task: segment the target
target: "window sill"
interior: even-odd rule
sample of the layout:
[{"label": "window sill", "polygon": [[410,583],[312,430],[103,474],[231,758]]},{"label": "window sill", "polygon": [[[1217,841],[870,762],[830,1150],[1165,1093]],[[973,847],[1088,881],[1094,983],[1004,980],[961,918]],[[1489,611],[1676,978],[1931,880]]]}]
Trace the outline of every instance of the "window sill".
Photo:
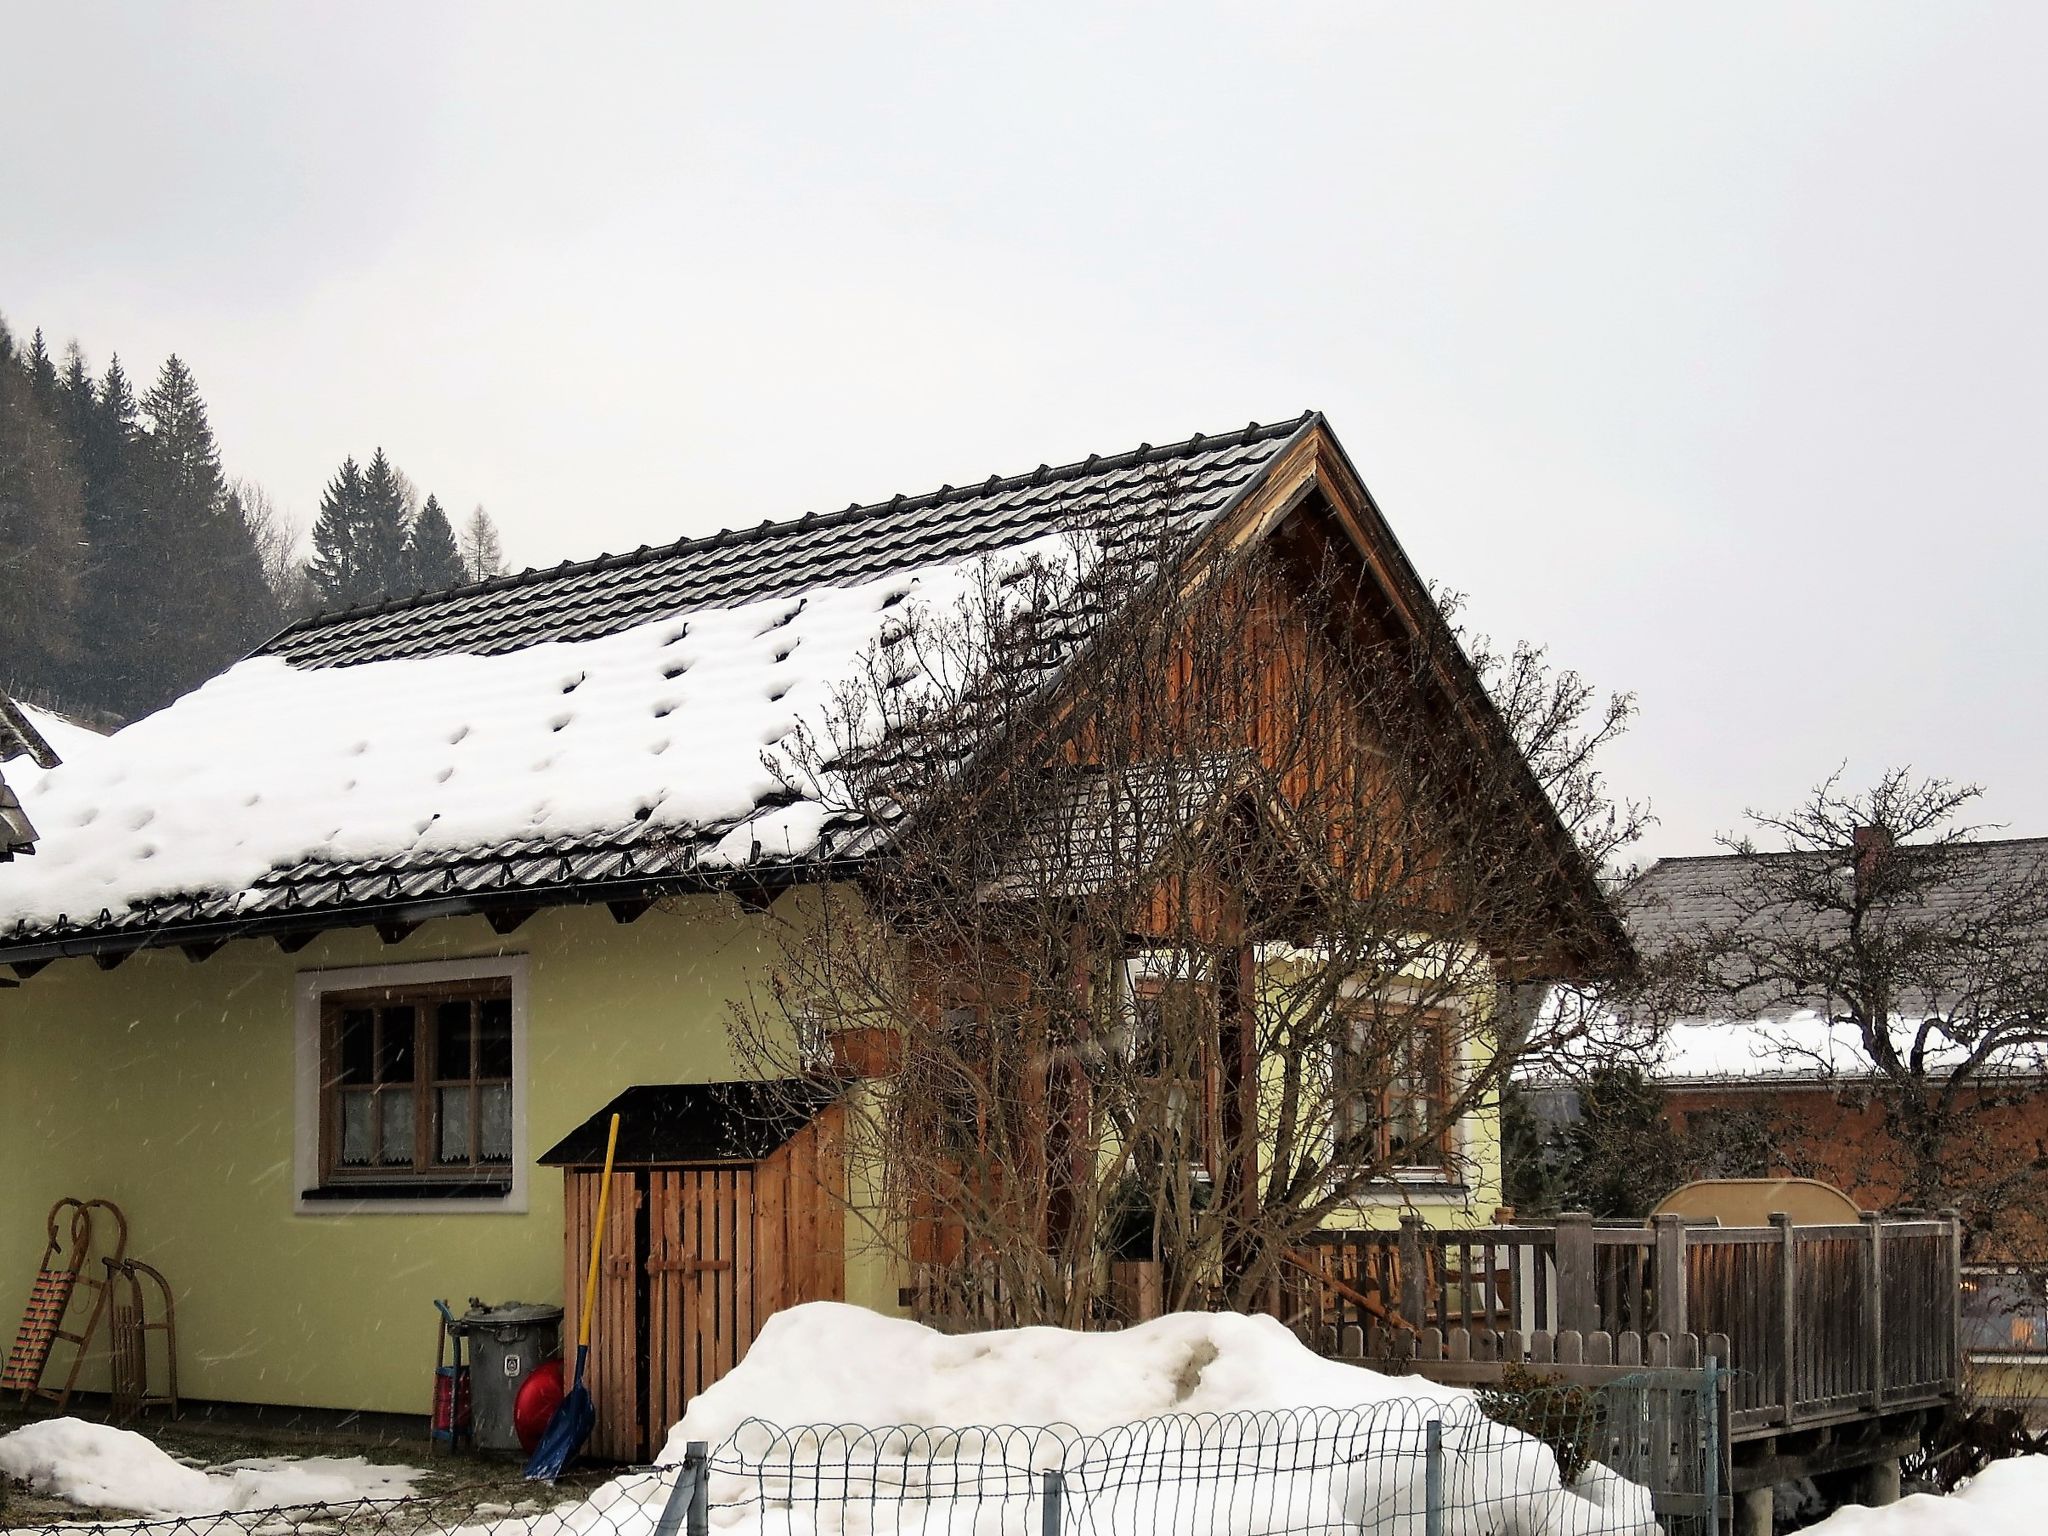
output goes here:
[{"label": "window sill", "polygon": [[[1354,1203],[1368,1205],[1403,1204],[1415,1199],[1469,1202],[1473,1193],[1472,1186],[1463,1178],[1436,1170],[1419,1168],[1394,1170],[1376,1178],[1349,1197]],[[1344,1170],[1332,1170],[1333,1177]]]},{"label": "window sill", "polygon": [[295,1203],[295,1214],[303,1216],[393,1215],[410,1214],[524,1214],[528,1209],[525,1193],[518,1184],[501,1181],[366,1181],[302,1189]]}]

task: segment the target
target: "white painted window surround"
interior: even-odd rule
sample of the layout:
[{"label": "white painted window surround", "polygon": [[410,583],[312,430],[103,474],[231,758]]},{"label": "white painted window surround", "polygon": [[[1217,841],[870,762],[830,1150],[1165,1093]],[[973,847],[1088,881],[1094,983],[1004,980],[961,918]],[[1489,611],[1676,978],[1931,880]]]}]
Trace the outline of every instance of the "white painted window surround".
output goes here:
[{"label": "white painted window surround", "polygon": [[[294,1214],[311,1218],[396,1214],[527,1213],[529,1196],[528,1103],[528,956],[512,955],[301,971],[294,981]],[[306,1199],[303,1192],[318,1185],[320,1178],[320,1125],[321,1001],[326,992],[374,987],[395,987],[500,977],[509,979],[512,1009],[513,1093],[511,1185],[506,1195],[471,1198]]]}]

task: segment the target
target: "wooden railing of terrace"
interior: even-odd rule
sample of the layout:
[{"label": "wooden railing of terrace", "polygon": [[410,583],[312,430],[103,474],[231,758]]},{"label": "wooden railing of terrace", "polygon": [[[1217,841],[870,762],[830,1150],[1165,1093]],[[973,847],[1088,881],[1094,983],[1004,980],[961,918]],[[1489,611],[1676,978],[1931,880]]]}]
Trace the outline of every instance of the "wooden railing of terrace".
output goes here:
[{"label": "wooden railing of terrace", "polygon": [[1514,1360],[1578,1380],[1597,1380],[1647,1366],[1696,1365],[1709,1355],[1733,1370],[1728,1426],[1735,1439],[1939,1404],[1955,1397],[1960,1385],[1960,1237],[1956,1218],[1865,1218],[1855,1224],[1800,1226],[1781,1216],[1755,1229],[1692,1225],[1667,1215],[1643,1225],[1602,1225],[1579,1213],[1549,1223],[1432,1230],[1411,1214],[1397,1231],[1320,1232],[1289,1255],[1277,1310],[1305,1341],[1326,1355],[1466,1384],[1494,1379]]}]

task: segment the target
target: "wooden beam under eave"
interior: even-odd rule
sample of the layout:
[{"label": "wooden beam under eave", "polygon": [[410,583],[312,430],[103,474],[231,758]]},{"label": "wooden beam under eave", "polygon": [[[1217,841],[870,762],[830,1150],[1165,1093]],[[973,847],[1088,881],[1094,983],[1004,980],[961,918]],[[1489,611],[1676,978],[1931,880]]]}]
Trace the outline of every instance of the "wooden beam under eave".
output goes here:
[{"label": "wooden beam under eave", "polygon": [[13,962],[11,968],[16,978],[23,980],[28,980],[51,963],[49,958]]},{"label": "wooden beam under eave", "polygon": [[104,971],[112,971],[128,958],[131,950],[119,950],[117,951],[100,951],[94,953],[92,958],[97,966]]},{"label": "wooden beam under eave", "polygon": [[275,941],[281,952],[288,954],[296,953],[306,947],[318,935],[319,929],[309,929],[301,931],[277,934]]},{"label": "wooden beam under eave", "polygon": [[534,907],[509,907],[492,909],[484,915],[495,933],[505,935],[512,933],[527,921],[538,909]]},{"label": "wooden beam under eave", "polygon": [[225,940],[214,940],[186,944],[179,946],[189,962],[199,963],[209,958],[224,946]]},{"label": "wooden beam under eave", "polygon": [[732,887],[732,894],[743,911],[750,913],[766,913],[772,906],[776,893],[764,884],[755,883],[751,884],[737,884]]},{"label": "wooden beam under eave", "polygon": [[623,925],[632,923],[642,916],[653,906],[652,899],[623,899],[608,901],[606,905],[616,923]]},{"label": "wooden beam under eave", "polygon": [[402,942],[420,926],[418,922],[385,921],[374,924],[374,929],[386,945],[396,945]]}]

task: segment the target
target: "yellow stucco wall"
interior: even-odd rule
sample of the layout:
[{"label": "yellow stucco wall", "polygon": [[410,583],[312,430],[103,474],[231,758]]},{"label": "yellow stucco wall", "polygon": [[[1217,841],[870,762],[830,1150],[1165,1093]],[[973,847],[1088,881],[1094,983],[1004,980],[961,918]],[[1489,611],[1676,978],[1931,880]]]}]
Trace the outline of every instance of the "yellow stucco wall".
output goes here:
[{"label": "yellow stucco wall", "polygon": [[[478,917],[433,921],[393,947],[365,929],[330,932],[289,956],[268,940],[235,942],[199,964],[174,951],[146,951],[105,972],[89,960],[57,961],[0,1000],[0,1329],[11,1331],[42,1248],[45,1212],[59,1195],[99,1196],[119,1202],[132,1220],[131,1254],[161,1267],[177,1289],[182,1393],[191,1398],[417,1413],[425,1410],[435,1327],[432,1299],[562,1300],[561,1179],[553,1169],[532,1169],[527,1212],[295,1213],[295,981],[304,971],[515,954],[527,956],[527,1136],[520,1154],[529,1161],[622,1089],[634,1084],[746,1076],[728,1041],[728,1005],[775,960],[773,924],[723,897],[681,900],[621,926],[601,907],[545,910],[503,938]],[[1474,1179],[1469,1195],[1450,1200],[1418,1189],[1411,1200],[1438,1224],[1483,1222],[1499,1199],[1496,1117],[1480,1115],[1464,1131]],[[848,1218],[848,1300],[895,1311],[901,1276],[884,1244],[853,1214]],[[1389,1198],[1353,1218],[1376,1225],[1396,1220],[1403,1203]],[[853,1170],[857,1197],[874,1170]]]},{"label": "yellow stucco wall", "polygon": [[[742,1076],[727,1039],[727,1003],[773,954],[769,924],[722,898],[703,897],[619,926],[603,907],[545,910],[502,939],[476,917],[430,923],[394,947],[367,931],[331,932],[292,956],[267,941],[235,942],[197,965],[175,950],[142,952],[108,973],[86,960],[58,961],[0,999],[0,1327],[10,1335],[42,1246],[45,1211],[60,1194],[103,1196],[122,1205],[132,1222],[131,1254],[161,1267],[178,1291],[181,1389],[187,1397],[422,1413],[434,1342],[433,1297],[561,1301],[561,1178],[553,1169],[532,1169],[527,1213],[294,1214],[294,979],[302,970],[517,953],[529,957],[527,1160],[630,1084]],[[893,1304],[896,1282],[869,1244],[848,1257],[851,1299]]]}]

